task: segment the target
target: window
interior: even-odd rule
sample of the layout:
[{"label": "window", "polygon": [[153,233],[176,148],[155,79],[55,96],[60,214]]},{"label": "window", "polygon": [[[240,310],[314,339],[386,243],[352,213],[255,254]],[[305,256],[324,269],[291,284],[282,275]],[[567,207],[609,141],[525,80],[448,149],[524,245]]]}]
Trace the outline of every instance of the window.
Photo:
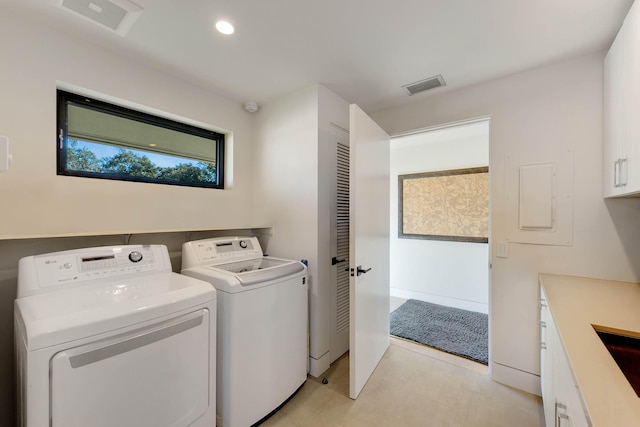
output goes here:
[{"label": "window", "polygon": [[58,89],[58,132],[57,167],[58,175],[63,175],[213,188],[223,189],[224,135],[208,130],[63,91]]}]

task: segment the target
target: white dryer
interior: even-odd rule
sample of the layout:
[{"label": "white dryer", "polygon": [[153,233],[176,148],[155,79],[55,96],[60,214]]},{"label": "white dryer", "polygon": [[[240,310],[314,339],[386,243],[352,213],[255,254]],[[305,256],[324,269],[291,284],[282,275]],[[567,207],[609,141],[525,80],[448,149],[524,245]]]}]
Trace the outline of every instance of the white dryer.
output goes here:
[{"label": "white dryer", "polygon": [[19,425],[31,427],[108,427],[213,426],[215,422],[215,346],[216,292],[208,283],[172,272],[166,246],[127,245],[73,250],[26,257],[19,261],[17,300],[14,309],[19,391]]},{"label": "white dryer", "polygon": [[307,363],[308,285],[306,281],[306,266],[300,262],[264,256],[258,240],[254,237],[224,237],[183,243],[182,274],[208,281],[216,288],[218,309],[217,326],[217,411],[219,427],[247,427],[259,422],[283,405],[306,381]]}]

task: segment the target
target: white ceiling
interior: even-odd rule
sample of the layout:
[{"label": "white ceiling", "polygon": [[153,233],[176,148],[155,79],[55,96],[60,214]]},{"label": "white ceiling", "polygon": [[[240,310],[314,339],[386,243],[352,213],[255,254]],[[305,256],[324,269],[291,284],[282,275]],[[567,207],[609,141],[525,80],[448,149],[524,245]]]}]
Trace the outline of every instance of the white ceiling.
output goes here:
[{"label": "white ceiling", "polygon": [[[269,0],[133,0],[145,10],[124,37],[55,5],[55,0],[1,0],[0,5],[93,41],[105,47],[133,54],[184,78],[206,86],[237,102],[255,101],[261,104],[311,83],[321,83],[351,102],[360,104],[365,111],[372,112],[415,99],[529,69],[565,58],[608,48],[633,0]],[[444,77],[448,86],[409,97],[401,86],[437,75]],[[218,18],[226,18],[234,23],[237,32],[232,36],[222,36],[212,28]]]}]

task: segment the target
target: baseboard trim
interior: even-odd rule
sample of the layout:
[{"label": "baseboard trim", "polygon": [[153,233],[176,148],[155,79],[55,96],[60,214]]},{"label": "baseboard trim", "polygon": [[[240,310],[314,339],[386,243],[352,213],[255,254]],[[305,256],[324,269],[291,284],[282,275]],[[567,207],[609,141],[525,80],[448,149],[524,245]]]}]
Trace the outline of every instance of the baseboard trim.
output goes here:
[{"label": "baseboard trim", "polygon": [[432,303],[481,313],[488,314],[488,304],[465,300],[443,296],[413,291],[391,287],[390,290],[390,296],[406,299],[414,299]]},{"label": "baseboard trim", "polygon": [[541,389],[540,376],[536,375],[500,364],[491,361],[490,366],[490,375],[493,380],[502,384],[536,395],[541,396]]}]

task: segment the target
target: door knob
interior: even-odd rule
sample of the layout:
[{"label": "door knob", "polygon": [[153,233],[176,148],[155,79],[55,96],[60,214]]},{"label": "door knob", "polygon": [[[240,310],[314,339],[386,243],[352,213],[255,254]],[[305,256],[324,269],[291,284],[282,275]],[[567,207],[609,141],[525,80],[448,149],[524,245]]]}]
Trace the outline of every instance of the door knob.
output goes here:
[{"label": "door knob", "polygon": [[346,259],[337,259],[337,257],[332,257],[332,258],[331,262],[332,266],[346,261]]},{"label": "door knob", "polygon": [[362,267],[361,266],[357,266],[356,269],[356,275],[359,276],[362,274],[369,272],[372,269],[370,268],[366,269],[362,269]]},{"label": "door knob", "polygon": [[355,273],[357,274],[354,274],[354,269],[352,268],[345,268],[345,271],[348,271],[352,277],[356,275],[359,276],[362,274],[369,272],[372,269],[370,268],[366,269],[366,270],[361,267],[362,266],[357,266],[355,270],[356,270]]}]

